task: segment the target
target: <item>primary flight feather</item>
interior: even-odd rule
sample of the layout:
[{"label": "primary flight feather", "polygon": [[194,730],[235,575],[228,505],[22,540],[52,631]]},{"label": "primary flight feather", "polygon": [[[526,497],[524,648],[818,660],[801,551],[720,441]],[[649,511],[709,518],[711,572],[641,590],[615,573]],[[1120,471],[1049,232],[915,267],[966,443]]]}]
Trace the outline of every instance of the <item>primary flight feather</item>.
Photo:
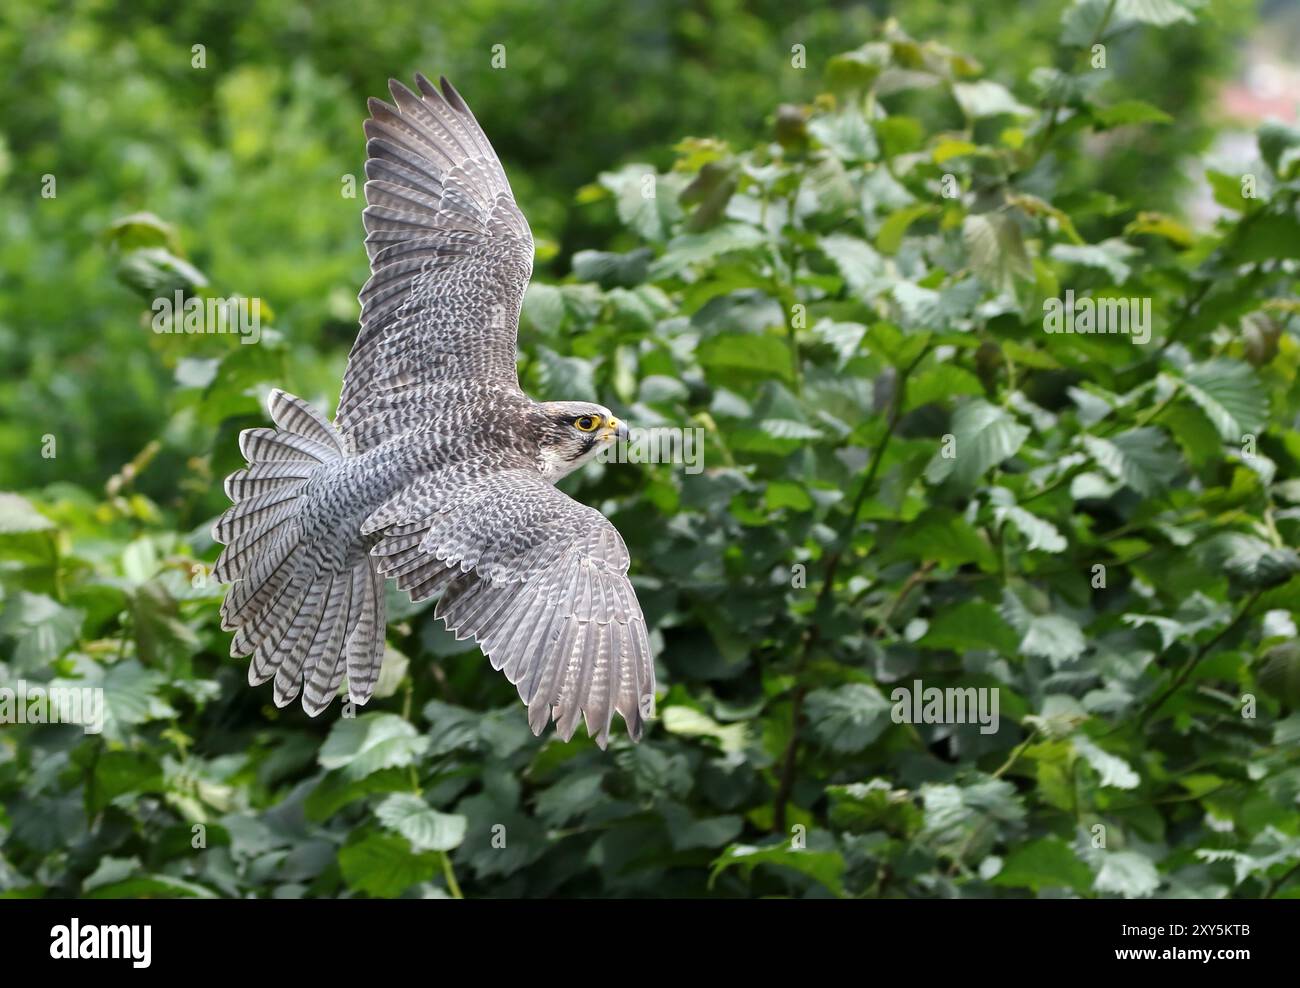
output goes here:
[{"label": "primary flight feather", "polygon": [[226,479],[226,492],[234,503],[213,528],[224,548],[214,575],[231,586],[222,604],[223,627],[234,631],[231,654],[250,657],[249,683],[274,682],[274,701],[281,707],[298,698],[313,717],[330,705],[346,675],[350,699],[364,704],[373,692],[385,649],[385,582],[390,577],[417,602],[440,594],[435,613],[458,638],[473,637],[492,665],[516,685],[536,735],[552,720],[567,741],[581,719],[604,748],[614,711],[622,715],[632,738],[639,739],[654,698],[654,665],[644,618],[627,574],[630,557],[611,522],[553,486],[627,431],[606,407],[587,402],[536,402],[520,390],[516,369],[517,318],[532,268],[533,240],[498,159],[465,102],[444,78],[440,88],[417,75],[418,93],[390,80],[393,104],[369,100],[364,222],[372,275],[360,294],[361,328],[351,352],[334,423],[298,397],[276,390],[267,403],[276,428],[246,429],[239,442],[248,466]]}]

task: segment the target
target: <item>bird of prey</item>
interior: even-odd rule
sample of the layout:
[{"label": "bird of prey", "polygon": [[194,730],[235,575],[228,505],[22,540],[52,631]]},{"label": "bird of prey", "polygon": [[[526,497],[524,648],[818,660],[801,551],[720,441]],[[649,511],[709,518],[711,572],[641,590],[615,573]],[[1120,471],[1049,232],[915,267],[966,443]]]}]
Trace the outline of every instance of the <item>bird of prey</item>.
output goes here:
[{"label": "bird of prey", "polygon": [[227,478],[225,492],[234,503],[214,525],[214,538],[225,545],[213,575],[230,586],[221,608],[223,628],[234,631],[231,655],[250,657],[249,684],[274,680],[274,703],[284,707],[300,695],[303,708],[314,717],[331,704],[346,674],[349,699],[361,705],[372,696],[384,652],[386,579],[418,601],[441,595],[435,613],[459,639],[469,637],[518,690],[535,735],[553,719],[560,736],[569,741],[580,717],[603,749],[616,710],[636,740],[653,708],[654,666],[645,620],[627,575],[630,557],[621,536],[603,515],[563,494],[553,484],[628,432],[605,406],[581,401],[534,401],[520,389],[516,366],[517,320],[532,267],[533,239],[495,152],[463,99],[443,77],[440,87],[417,75],[418,93],[390,80],[393,103],[369,100],[364,222],[371,275],[360,294],[360,329],[346,368],[335,421],[285,391],[272,391],[267,408],[276,427],[244,430],[239,447],[249,465]]}]

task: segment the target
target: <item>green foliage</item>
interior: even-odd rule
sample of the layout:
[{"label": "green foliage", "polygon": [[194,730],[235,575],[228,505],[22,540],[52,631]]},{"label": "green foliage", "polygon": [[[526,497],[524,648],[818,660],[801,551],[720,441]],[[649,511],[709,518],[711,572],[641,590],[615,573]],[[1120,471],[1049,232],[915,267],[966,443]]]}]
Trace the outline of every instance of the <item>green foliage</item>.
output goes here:
[{"label": "green foliage", "polygon": [[[1098,85],[1083,53],[1094,38],[1175,47],[1216,28],[1176,0],[1085,1],[1064,9],[1056,73],[990,78],[973,59],[886,22],[859,49],[823,61],[827,93],[775,112],[772,139],[683,139],[673,163],[610,165],[578,198],[617,217],[623,229],[528,291],[521,330],[521,381],[536,398],[597,397],[634,425],[700,429],[704,470],[673,464],[596,464],[565,482],[577,498],[605,509],[624,534],[659,660],[662,693],[644,742],[534,739],[513,688],[420,606],[394,597],[381,687],[364,713],[339,704],[315,722],[249,688],[218,624],[209,529],[239,429],[258,417],[258,395],[303,373],[323,395],[337,376],[352,309],[335,301],[361,280],[350,248],[273,279],[238,258],[241,244],[272,235],[268,226],[186,216],[177,190],[154,212],[202,230],[187,261],[170,226],[152,215],[91,213],[129,286],[147,296],[167,277],[216,296],[238,291],[270,299],[261,344],[218,346],[121,325],[111,345],[151,353],[173,376],[153,401],[167,414],[102,492],[33,480],[0,499],[0,682],[103,687],[106,709],[102,735],[67,726],[6,726],[0,734],[0,895],[301,896],[1297,896],[1300,840],[1296,619],[1300,606],[1300,513],[1296,306],[1300,137],[1274,127],[1260,134],[1259,199],[1238,200],[1212,230],[1190,230],[1136,180],[1099,194],[1092,182],[1131,152],[1095,153],[1096,133],[1199,125],[1178,103],[1139,104],[1120,78]],[[269,160],[256,114],[273,98],[292,108],[278,128],[310,173],[330,122],[355,117],[310,65],[271,77],[237,68],[218,83],[251,161]],[[1153,338],[1044,332],[1044,303],[1069,290],[1079,297],[1151,299]],[[909,723],[894,690],[929,687],[997,690],[999,720]],[[281,176],[229,191],[240,218],[277,203]],[[340,337],[328,360],[311,359],[319,327]],[[163,472],[174,503],[149,495],[149,478]],[[138,98],[162,99],[156,79]]]}]

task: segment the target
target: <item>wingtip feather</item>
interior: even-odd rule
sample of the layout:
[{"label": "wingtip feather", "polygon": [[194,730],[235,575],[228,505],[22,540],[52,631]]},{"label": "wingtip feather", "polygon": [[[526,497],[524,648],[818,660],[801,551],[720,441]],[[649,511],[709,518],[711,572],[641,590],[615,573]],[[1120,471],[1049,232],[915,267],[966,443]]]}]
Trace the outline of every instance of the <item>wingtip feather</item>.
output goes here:
[{"label": "wingtip feather", "polygon": [[468,106],[458,92],[445,75],[441,75],[439,79],[440,87],[444,97],[453,108],[463,113],[470,113]]}]

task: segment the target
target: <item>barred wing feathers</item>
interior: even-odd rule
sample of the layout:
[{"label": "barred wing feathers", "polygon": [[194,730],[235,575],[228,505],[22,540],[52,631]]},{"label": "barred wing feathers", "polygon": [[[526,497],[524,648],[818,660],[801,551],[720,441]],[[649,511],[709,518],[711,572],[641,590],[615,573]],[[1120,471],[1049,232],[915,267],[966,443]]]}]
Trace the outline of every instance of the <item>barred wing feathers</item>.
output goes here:
[{"label": "barred wing feathers", "polygon": [[519,310],[532,267],[533,243],[528,224],[518,208],[499,160],[465,102],[444,77],[440,90],[422,76],[417,76],[419,95],[394,80],[389,82],[394,104],[371,98],[369,106],[364,222],[372,275],[361,293],[361,328],[349,360],[336,422],[355,452],[362,451],[419,422],[437,396],[439,384],[455,381],[493,381],[517,389],[516,346]]},{"label": "barred wing feathers", "polygon": [[[606,745],[613,713],[621,714],[634,740],[641,736],[644,717],[650,714],[655,690],[654,667],[645,620],[627,574],[630,556],[615,527],[600,513],[569,498],[533,470],[512,469],[440,492],[432,485],[414,485],[372,516],[385,534],[372,551],[381,574],[392,577],[418,601],[442,592],[435,614],[460,638],[473,637],[496,670],[503,671],[528,706],[530,727],[538,735],[553,718],[563,739],[571,739],[580,717],[602,748]],[[405,516],[405,521],[392,525],[394,516]]]}]

